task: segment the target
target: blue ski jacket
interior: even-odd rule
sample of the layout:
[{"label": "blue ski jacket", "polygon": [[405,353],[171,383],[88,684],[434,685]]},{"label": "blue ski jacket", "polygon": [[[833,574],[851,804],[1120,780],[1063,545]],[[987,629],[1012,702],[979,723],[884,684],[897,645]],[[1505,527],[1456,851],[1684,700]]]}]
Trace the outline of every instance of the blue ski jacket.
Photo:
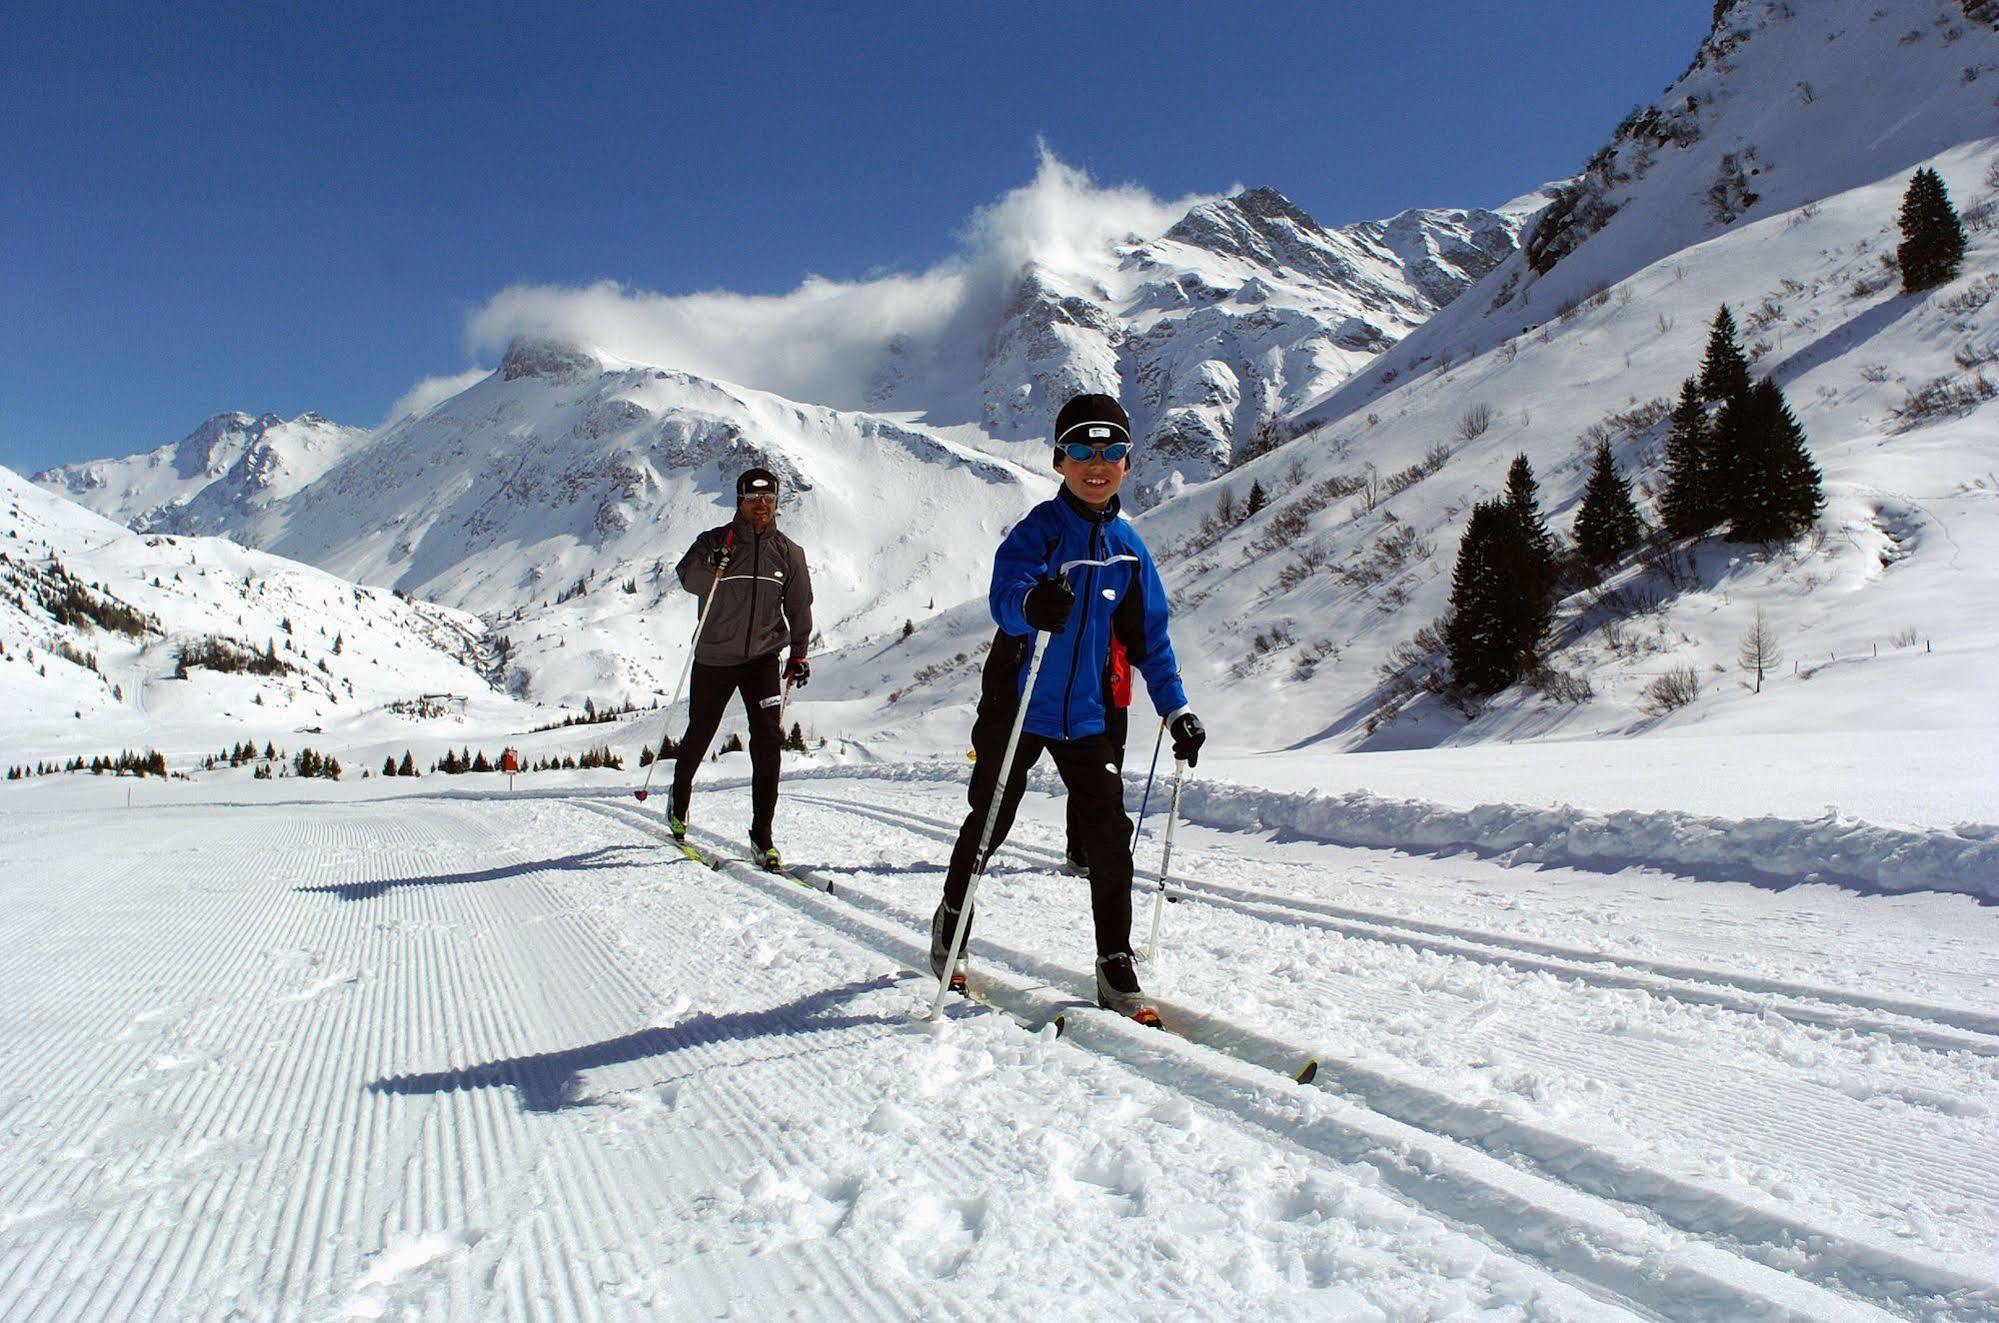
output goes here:
[{"label": "blue ski jacket", "polygon": [[[1024,729],[1045,739],[1070,740],[1100,734],[1105,728],[1103,679],[1113,632],[1126,639],[1129,657],[1144,679],[1153,707],[1167,717],[1188,706],[1168,632],[1169,610],[1161,578],[1141,537],[1119,514],[1116,497],[1099,513],[1064,490],[1033,509],[1009,532],[996,553],[989,595],[989,611],[1002,633],[1025,641],[1036,634],[1023,615],[1026,596],[1037,583],[1057,575],[1063,562],[1131,557],[1110,566],[1078,566],[1069,579],[1077,600],[1065,631],[1042,640],[1047,651],[1028,703]],[[1027,671],[1025,647],[1013,687],[1017,696],[1024,687]]]}]

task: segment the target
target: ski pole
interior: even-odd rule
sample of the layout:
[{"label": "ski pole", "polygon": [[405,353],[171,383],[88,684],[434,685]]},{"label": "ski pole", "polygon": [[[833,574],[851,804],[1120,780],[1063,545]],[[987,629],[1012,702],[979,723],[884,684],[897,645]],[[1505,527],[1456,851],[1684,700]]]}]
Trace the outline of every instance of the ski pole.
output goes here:
[{"label": "ski pole", "polygon": [[[716,570],[707,601],[698,619],[696,629],[690,640],[689,650],[672,699],[667,707],[666,723],[670,723],[672,709],[679,704],[690,674],[695,651],[717,598],[722,571],[726,570],[732,553],[734,530],[733,526],[726,531],[723,547],[724,555]],[[641,804],[648,798],[650,781],[663,757],[657,757],[649,764],[644,784],[633,794]]]},{"label": "ski pole", "polygon": [[1157,947],[1167,890],[1167,882],[1184,772],[1186,762],[1176,757],[1175,771],[1173,780],[1159,876],[1151,925],[1144,958],[1149,963],[1156,962]]},{"label": "ski pole", "polygon": [[986,869],[989,846],[1006,790],[1035,683],[1044,657],[1043,634],[1037,632],[1032,639],[1033,654],[982,831],[974,869],[954,930],[950,950],[928,1018],[935,1019],[940,1015],[949,990],[951,973],[955,968],[964,945],[976,891]]},{"label": "ski pole", "polygon": [[1162,716],[1148,775],[1146,786],[1142,796],[1140,812],[1133,836],[1134,847],[1141,834],[1162,746],[1167,726],[1166,720]]}]

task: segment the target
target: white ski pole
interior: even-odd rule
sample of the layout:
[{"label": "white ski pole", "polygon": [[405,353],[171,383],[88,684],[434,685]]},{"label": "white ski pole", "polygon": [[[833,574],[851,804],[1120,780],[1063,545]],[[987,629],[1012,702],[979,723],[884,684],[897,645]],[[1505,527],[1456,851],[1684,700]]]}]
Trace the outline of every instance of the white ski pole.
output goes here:
[{"label": "white ski pole", "polygon": [[[677,706],[685,690],[698,644],[719,594],[722,572],[726,570],[732,553],[734,530],[732,526],[725,534],[723,559],[716,568],[708,599],[697,621],[697,627],[690,641],[689,650],[672,699],[667,706],[663,735],[670,724],[672,709]],[[641,804],[648,798],[650,781],[663,757],[655,757],[649,765],[643,786],[633,794]]]},{"label": "white ski pole", "polygon": [[1160,869],[1150,930],[1144,957],[1148,964],[1156,961],[1158,941],[1167,893],[1167,882],[1184,771],[1187,763],[1176,757],[1174,776],[1171,791]]},{"label": "white ski pole", "polygon": [[991,800],[988,807],[973,871],[954,931],[949,953],[929,1015],[932,1020],[940,1015],[949,990],[950,978],[963,949],[976,891],[986,869],[991,838],[1006,791],[1028,708],[1045,651],[1042,645],[1046,635],[1037,632],[1032,639],[1033,654]]}]

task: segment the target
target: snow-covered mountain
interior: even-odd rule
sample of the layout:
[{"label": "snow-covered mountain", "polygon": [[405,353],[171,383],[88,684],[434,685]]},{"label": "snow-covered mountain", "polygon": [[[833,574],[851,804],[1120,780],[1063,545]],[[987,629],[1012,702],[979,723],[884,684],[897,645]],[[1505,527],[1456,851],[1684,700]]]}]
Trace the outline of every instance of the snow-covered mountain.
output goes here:
[{"label": "snow-covered mountain", "polygon": [[339,580],[323,571],[218,539],[131,532],[0,468],[0,695],[9,764],[159,744],[177,768],[246,737],[296,748],[301,727],[340,727],[342,738],[436,736],[445,721],[522,722],[527,709],[494,689],[501,655],[480,621],[464,613]]},{"label": "snow-covered mountain", "polygon": [[1384,221],[1327,228],[1267,186],[1197,206],[1159,236],[1133,236],[1100,252],[1066,253],[1060,262],[1029,261],[1011,282],[997,318],[970,341],[956,328],[928,344],[897,343],[869,389],[871,407],[911,410],[940,425],[969,423],[1003,442],[1039,443],[1060,403],[1079,391],[1119,394],[1148,443],[1138,457],[1131,494],[1135,505],[1224,471],[1251,446],[1271,444],[1273,423],[1344,379],[1425,321],[1514,251],[1526,210],[1410,210]]},{"label": "snow-covered mountain", "polygon": [[[1806,6],[1745,1],[1731,5],[1683,78],[1622,126],[1574,192],[1515,253],[1351,381],[1290,419],[1298,438],[1144,514],[1138,524],[1166,564],[1191,691],[1226,739],[1248,747],[1376,748],[1559,735],[1922,731],[1925,742],[1986,739],[1999,665],[1999,521],[1986,400],[1999,343],[1999,256],[1990,227],[1999,199],[1999,140],[1992,107],[1999,71],[1992,7],[1940,1],[1886,8],[1862,0]],[[1708,540],[1679,568],[1631,566],[1598,592],[1562,604],[1551,693],[1510,691],[1470,724],[1422,688],[1440,658],[1421,631],[1445,611],[1458,542],[1472,503],[1498,494],[1513,456],[1530,458],[1550,527],[1569,534],[1594,441],[1604,437],[1644,498],[1659,483],[1664,405],[1698,365],[1711,319],[1724,301],[1735,309],[1754,371],[1782,385],[1824,472],[1827,507],[1818,532],[1790,548],[1755,548]],[[898,721],[962,725],[987,624],[975,603],[853,675],[854,690],[895,692]],[[1935,166],[1970,224],[1970,251],[1958,280],[1921,296],[1902,296],[1892,264],[1900,199],[1912,171]],[[1758,605],[1780,634],[1784,675],[1754,695],[1736,665],[1737,642]],[[1693,667],[1702,696],[1663,718],[1648,710],[1645,690],[1663,671]],[[1270,499],[1263,511],[1243,514],[1253,483]],[[1749,185],[1718,190],[1734,162]]]},{"label": "snow-covered mountain", "polygon": [[182,440],[129,458],[95,460],[49,469],[35,475],[33,481],[107,517],[144,529],[172,524],[184,530],[235,535],[262,509],[306,486],[369,437],[369,429],[340,425],[309,411],[287,421],[270,412],[256,417],[238,411],[216,414]]}]

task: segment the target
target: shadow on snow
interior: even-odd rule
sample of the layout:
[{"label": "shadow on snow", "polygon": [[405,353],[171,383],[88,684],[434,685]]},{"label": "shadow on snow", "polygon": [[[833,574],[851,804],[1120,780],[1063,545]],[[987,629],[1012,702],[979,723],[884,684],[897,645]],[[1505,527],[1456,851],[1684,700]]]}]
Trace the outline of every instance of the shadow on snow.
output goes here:
[{"label": "shadow on snow", "polygon": [[405,1096],[432,1095],[482,1088],[511,1087],[518,1091],[526,1111],[544,1113],[590,1104],[579,1095],[580,1075],[587,1071],[671,1054],[713,1044],[902,1023],[898,1017],[886,1015],[829,1014],[839,1005],[863,994],[895,987],[897,979],[886,975],[825,990],[774,1007],[720,1015],[698,1014],[671,1026],[652,1027],[589,1045],[507,1058],[444,1071],[392,1076],[370,1083],[370,1092]]}]

